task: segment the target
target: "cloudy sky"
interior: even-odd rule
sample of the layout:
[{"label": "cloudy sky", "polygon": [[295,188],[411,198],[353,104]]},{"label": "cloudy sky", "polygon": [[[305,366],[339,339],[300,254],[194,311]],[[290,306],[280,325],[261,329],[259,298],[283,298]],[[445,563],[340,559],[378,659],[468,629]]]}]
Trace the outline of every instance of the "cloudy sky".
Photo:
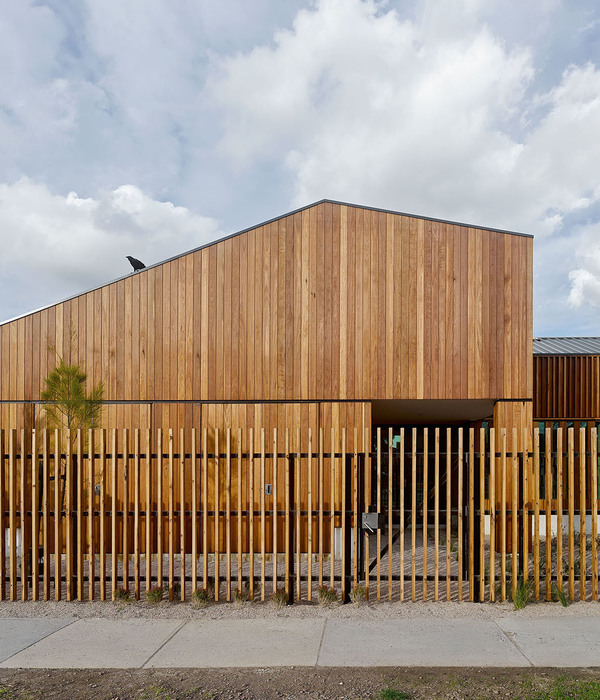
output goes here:
[{"label": "cloudy sky", "polygon": [[222,0],[0,0],[0,320],[4,320],[129,273],[126,253],[151,264],[324,197],[535,235],[534,328],[535,335],[600,335],[600,5],[594,0]]}]

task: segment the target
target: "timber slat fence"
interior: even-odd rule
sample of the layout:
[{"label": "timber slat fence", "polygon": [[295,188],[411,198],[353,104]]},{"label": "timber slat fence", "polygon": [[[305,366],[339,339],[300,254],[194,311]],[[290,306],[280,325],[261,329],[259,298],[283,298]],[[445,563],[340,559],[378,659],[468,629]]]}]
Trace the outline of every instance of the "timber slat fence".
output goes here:
[{"label": "timber slat fence", "polygon": [[518,585],[530,585],[534,599],[552,600],[560,590],[571,600],[598,600],[598,436],[596,427],[567,428],[539,423],[530,435],[491,428],[402,428],[359,431],[255,430],[128,431],[0,431],[0,599],[106,600],[125,588],[137,599],[156,586],[168,590],[169,599],[187,600],[196,589],[206,589],[215,600],[230,600],[236,596],[264,600],[283,588],[289,601],[315,600],[321,587],[334,588],[345,602],[358,590],[370,600],[505,600],[515,595]]}]

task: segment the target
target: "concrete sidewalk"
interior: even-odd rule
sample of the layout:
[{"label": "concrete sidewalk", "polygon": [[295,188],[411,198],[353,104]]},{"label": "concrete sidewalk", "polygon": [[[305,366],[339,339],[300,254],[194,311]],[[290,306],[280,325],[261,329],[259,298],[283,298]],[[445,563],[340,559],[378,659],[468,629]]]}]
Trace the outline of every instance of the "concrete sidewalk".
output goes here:
[{"label": "concrete sidewalk", "polygon": [[146,668],[279,667],[283,666],[326,667],[423,666],[525,667],[532,666],[587,667],[600,666],[600,617],[571,617],[562,618],[475,620],[458,619],[446,620],[418,619],[366,621],[336,619],[159,620],[155,619],[114,620],[94,619],[9,618],[0,620],[0,668]]}]

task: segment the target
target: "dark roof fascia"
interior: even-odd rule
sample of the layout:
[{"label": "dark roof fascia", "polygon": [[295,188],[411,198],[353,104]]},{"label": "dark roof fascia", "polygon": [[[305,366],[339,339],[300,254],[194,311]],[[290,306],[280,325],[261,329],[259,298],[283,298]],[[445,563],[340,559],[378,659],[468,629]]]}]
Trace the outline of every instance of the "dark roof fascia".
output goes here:
[{"label": "dark roof fascia", "polygon": [[[482,226],[433,217],[430,217],[392,210],[368,206],[364,206],[345,202],[328,199],[323,199],[302,209],[326,203],[372,211],[388,214],[398,215],[421,220],[429,221],[485,231],[529,238],[533,239],[534,235],[525,233]],[[291,212],[292,215],[297,212]],[[301,209],[296,211],[303,211]]]},{"label": "dark roof fascia", "polygon": [[[139,272],[151,269],[224,242],[228,240],[317,206],[328,203],[337,205],[382,213],[403,216],[411,218],[447,224],[467,228],[472,228],[491,232],[530,238],[534,238],[533,234],[528,234],[512,231],[479,226],[448,220],[411,214],[397,211],[361,205],[329,199],[322,199],[315,202],[233,233],[171,257],[148,266]],[[130,273],[92,288],[82,291],[63,299],[38,308],[7,320],[0,322],[0,326],[7,324],[41,311],[46,310],[111,285],[128,278],[135,273]]]}]

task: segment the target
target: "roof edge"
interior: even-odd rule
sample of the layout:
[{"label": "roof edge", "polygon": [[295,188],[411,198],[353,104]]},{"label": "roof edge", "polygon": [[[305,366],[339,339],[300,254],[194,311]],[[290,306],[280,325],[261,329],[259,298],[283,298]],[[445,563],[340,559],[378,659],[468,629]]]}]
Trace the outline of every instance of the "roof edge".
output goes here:
[{"label": "roof edge", "polygon": [[[548,336],[546,337],[537,337],[533,338],[533,357],[587,357],[600,356],[600,336]],[[583,343],[595,343],[596,347],[580,348],[573,347],[573,343],[577,344],[577,340]],[[543,347],[546,342],[550,344],[549,348]],[[560,347],[561,343],[566,347],[563,351]],[[541,347],[536,348],[536,344],[540,344]]]}]

